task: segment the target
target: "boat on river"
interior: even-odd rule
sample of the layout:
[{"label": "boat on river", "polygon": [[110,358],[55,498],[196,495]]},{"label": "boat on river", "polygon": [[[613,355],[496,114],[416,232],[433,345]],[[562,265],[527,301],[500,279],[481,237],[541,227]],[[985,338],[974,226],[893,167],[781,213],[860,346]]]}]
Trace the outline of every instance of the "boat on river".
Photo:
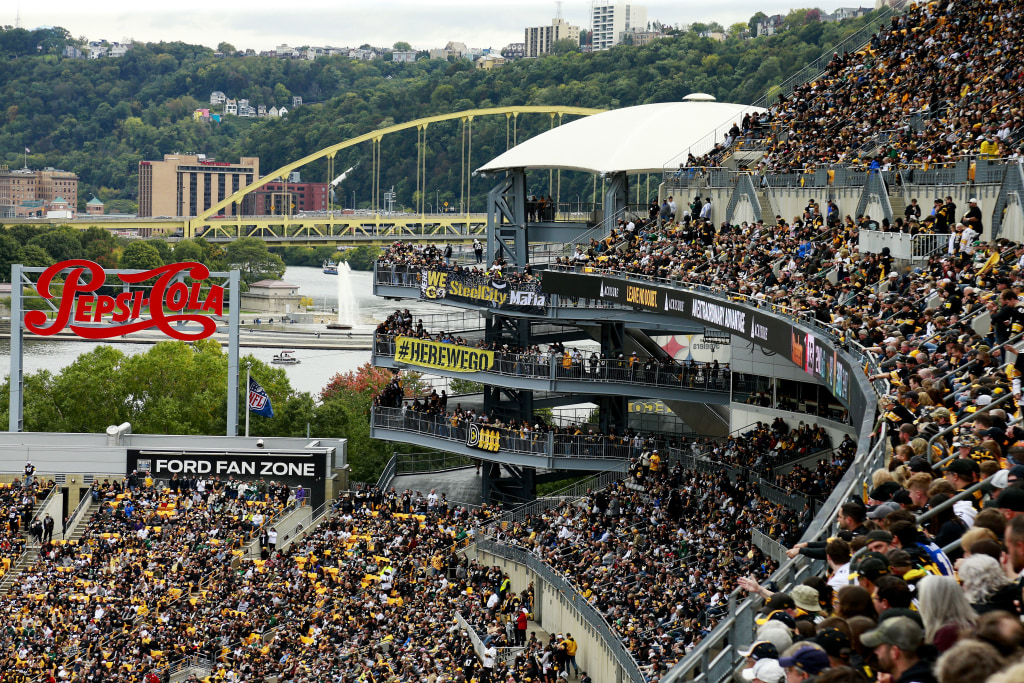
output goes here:
[{"label": "boat on river", "polygon": [[301,361],[293,355],[296,352],[292,350],[283,350],[272,357],[272,363],[279,364],[290,365],[299,364]]},{"label": "boat on river", "polygon": [[338,265],[329,260],[325,260],[323,263],[323,273],[325,274],[338,275]]}]

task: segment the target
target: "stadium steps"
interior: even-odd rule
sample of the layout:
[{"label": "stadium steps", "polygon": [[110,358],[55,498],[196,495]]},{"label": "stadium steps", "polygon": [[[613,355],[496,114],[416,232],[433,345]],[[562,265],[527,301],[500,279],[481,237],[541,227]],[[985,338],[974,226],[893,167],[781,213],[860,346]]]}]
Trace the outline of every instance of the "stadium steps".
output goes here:
[{"label": "stadium steps", "polygon": [[[890,202],[893,214],[893,221],[894,223],[896,218],[903,218],[906,205],[902,192],[898,191],[894,194],[890,194]],[[890,190],[895,189],[890,187]]]},{"label": "stadium steps", "polygon": [[80,542],[88,526],[88,522],[94,515],[102,503],[102,501],[91,501],[85,511],[78,519],[74,526],[68,530],[69,534],[66,540],[75,540]]},{"label": "stadium steps", "polygon": [[771,202],[766,191],[760,189],[757,193],[758,200],[761,212],[761,217],[767,226],[775,223],[775,214],[772,208]]}]

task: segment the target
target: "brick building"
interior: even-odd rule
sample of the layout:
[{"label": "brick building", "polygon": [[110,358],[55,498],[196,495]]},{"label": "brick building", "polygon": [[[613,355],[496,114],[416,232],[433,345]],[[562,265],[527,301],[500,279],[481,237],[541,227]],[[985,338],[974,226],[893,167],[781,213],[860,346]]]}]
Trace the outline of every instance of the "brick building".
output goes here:
[{"label": "brick building", "polygon": [[[242,157],[238,163],[220,162],[208,159],[203,155],[183,155],[169,154],[161,161],[141,161],[139,165],[139,217],[166,216],[195,216],[259,178],[259,158]],[[253,215],[254,199],[250,196],[244,199],[241,207],[234,203],[221,211],[226,215]]]}]

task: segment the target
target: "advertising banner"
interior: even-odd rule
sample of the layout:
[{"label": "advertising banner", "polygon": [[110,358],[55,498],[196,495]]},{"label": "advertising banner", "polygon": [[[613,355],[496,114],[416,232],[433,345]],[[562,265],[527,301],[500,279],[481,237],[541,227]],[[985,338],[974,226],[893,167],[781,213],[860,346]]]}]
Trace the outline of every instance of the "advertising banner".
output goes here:
[{"label": "advertising banner", "polygon": [[469,447],[496,453],[500,447],[500,433],[497,429],[481,425],[471,422],[467,439],[467,446]]},{"label": "advertising banner", "polygon": [[540,283],[523,283],[513,284],[501,278],[494,278],[466,273],[427,269],[423,269],[421,273],[420,290],[421,299],[432,301],[444,299],[463,302],[491,308],[537,314],[545,314],[546,298],[541,289]]},{"label": "advertising banner", "polygon": [[300,484],[306,489],[309,502],[315,507],[324,501],[327,470],[326,456],[322,453],[305,453],[297,452],[277,453],[270,451],[261,454],[223,452],[213,453],[205,452],[187,453],[150,450],[127,449],[126,472],[147,472],[156,480],[169,479],[177,473],[179,479],[211,478],[218,476],[222,482],[233,476],[236,480],[251,481],[265,480],[286,483],[293,488]]},{"label": "advertising banner", "polygon": [[864,409],[860,394],[851,395],[851,368],[832,345],[831,340],[816,336],[775,317],[756,310],[743,304],[640,281],[630,281],[593,274],[548,271],[544,273],[542,283],[544,293],[614,302],[640,310],[655,311],[668,315],[702,323],[708,326],[728,332],[788,358],[831,390],[834,396],[855,413]]},{"label": "advertising banner", "polygon": [[395,361],[400,363],[457,372],[487,372],[494,364],[494,352],[470,347],[400,336],[395,339]]}]

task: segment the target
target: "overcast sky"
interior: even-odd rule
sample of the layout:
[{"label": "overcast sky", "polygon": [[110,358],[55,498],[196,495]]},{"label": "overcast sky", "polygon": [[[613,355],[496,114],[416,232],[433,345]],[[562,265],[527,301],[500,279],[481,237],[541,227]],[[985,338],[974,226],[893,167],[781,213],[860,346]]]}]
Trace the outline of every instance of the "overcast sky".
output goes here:
[{"label": "overcast sky", "polygon": [[[543,0],[512,0],[508,3],[483,0],[303,0],[294,1],[242,0],[233,3],[214,0],[182,0],[152,3],[138,0],[101,0],[95,3],[78,0],[7,0],[0,4],[0,24],[13,25],[20,11],[20,26],[31,29],[41,26],[63,26],[74,36],[115,41],[129,38],[139,41],[181,41],[213,47],[225,40],[240,49],[266,50],[283,43],[293,46],[309,45],[356,46],[365,43],[385,47],[404,40],[420,50],[443,46],[450,39],[475,47],[499,49],[510,42],[522,42],[524,26],[548,24],[555,13],[555,2]],[[725,26],[747,19],[758,11],[786,14],[791,8],[816,6],[812,0],[734,0],[711,4],[698,0],[647,1],[648,19],[670,24],[717,21]],[[589,0],[565,0],[562,15],[572,23],[588,27]],[[820,8],[831,12],[842,3],[832,0]]]}]

